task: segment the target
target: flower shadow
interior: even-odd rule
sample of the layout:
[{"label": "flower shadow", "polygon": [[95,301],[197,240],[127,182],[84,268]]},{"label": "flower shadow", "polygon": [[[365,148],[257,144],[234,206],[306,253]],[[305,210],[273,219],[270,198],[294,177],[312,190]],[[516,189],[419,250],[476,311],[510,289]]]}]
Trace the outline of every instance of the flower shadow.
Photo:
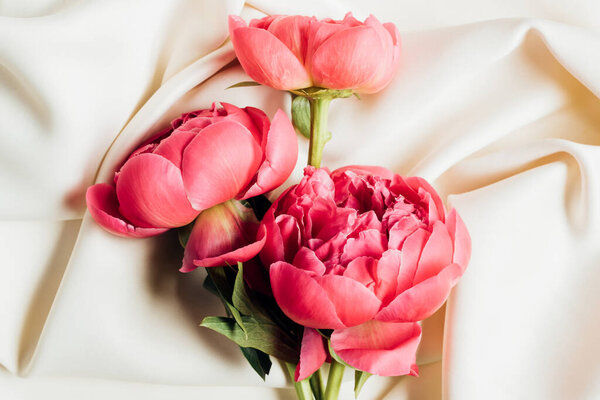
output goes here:
[{"label": "flower shadow", "polygon": [[183,273],[179,271],[183,254],[183,250],[179,243],[177,231],[171,230],[153,239],[155,243],[147,261],[148,271],[147,280],[149,288],[153,295],[163,300],[167,303],[177,303],[173,305],[183,311],[188,322],[181,329],[187,328],[194,331],[205,351],[215,352],[225,363],[237,363],[241,362],[242,357],[235,345],[221,335],[199,326],[200,322],[207,316],[224,314],[220,301],[203,287],[203,282],[207,272],[200,268],[190,273]]}]

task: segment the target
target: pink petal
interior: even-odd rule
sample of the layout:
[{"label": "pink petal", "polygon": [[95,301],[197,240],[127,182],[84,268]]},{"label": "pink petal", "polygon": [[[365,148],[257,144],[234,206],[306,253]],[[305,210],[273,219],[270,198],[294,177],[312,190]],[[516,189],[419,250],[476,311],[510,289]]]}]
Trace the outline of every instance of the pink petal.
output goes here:
[{"label": "pink petal", "polygon": [[105,183],[101,183],[88,187],[86,194],[86,202],[91,215],[96,222],[102,227],[108,231],[119,236],[139,238],[154,236],[162,233],[168,230],[168,228],[144,228],[136,227],[127,222],[118,209],[118,203],[116,193],[114,186]]},{"label": "pink petal", "polygon": [[445,225],[441,221],[436,221],[433,226],[433,231],[422,251],[419,261],[418,268],[414,278],[413,286],[439,273],[445,267],[452,263],[453,249],[452,241]]},{"label": "pink petal", "polygon": [[314,251],[306,247],[301,247],[299,251],[296,254],[292,263],[295,266],[306,271],[310,271],[315,273],[316,275],[321,276],[325,273],[326,269],[325,265],[321,261],[316,255]]},{"label": "pink petal", "polygon": [[446,223],[448,230],[454,244],[453,262],[459,264],[464,270],[467,266],[471,255],[471,238],[465,225],[461,218],[458,214],[455,209],[452,209],[447,218]]},{"label": "pink petal", "polygon": [[256,256],[264,244],[265,238],[264,228],[257,236],[259,224],[251,208],[246,207],[237,201],[228,201],[201,212],[196,221],[185,248],[182,272],[189,272],[198,267],[206,267],[232,265],[240,261],[244,262]]},{"label": "pink petal", "polygon": [[462,274],[462,268],[457,264],[451,264],[442,270],[438,275],[431,277],[424,281],[401,293],[387,306],[382,309],[374,319],[387,322],[415,322],[427,318],[437,311],[445,301],[454,285],[455,285]]},{"label": "pink petal", "polygon": [[360,283],[367,288],[372,288],[375,284],[375,271],[377,267],[378,260],[371,257],[362,256],[356,258],[349,263],[346,268],[343,275]]},{"label": "pink petal", "polygon": [[319,278],[315,278],[324,289],[327,295],[335,307],[336,313],[345,326],[355,326],[372,319],[374,315],[378,312],[382,302],[376,297],[372,291],[357,281],[340,275],[325,275]]},{"label": "pink petal", "polygon": [[250,107],[242,109],[229,103],[221,102],[222,107],[226,111],[226,115],[215,117],[212,121],[217,122],[223,120],[234,121],[240,123],[250,131],[258,144],[262,143],[263,137],[262,125],[258,125],[256,119],[251,116],[250,112],[263,114],[264,118],[268,119],[262,110]]},{"label": "pink petal", "polygon": [[293,170],[296,164],[298,156],[298,147],[297,138],[293,126],[288,118],[282,110],[278,110],[271,123],[270,128],[266,136],[266,142],[263,146],[265,158],[257,173],[256,181],[244,195],[242,198],[247,198],[259,195],[265,193],[274,189],[281,185],[289,176]]},{"label": "pink petal", "polygon": [[387,238],[379,231],[373,229],[370,229],[359,232],[359,238],[351,238],[347,240],[342,256],[342,262],[346,263],[355,258],[363,256],[367,256],[377,258],[379,258],[385,249]]},{"label": "pink petal", "polygon": [[300,230],[296,219],[288,215],[283,214],[276,217],[275,221],[279,228],[283,242],[284,258],[285,261],[292,261],[300,247],[301,239]]},{"label": "pink petal", "polygon": [[[256,241],[239,248],[218,256],[210,257],[198,260],[194,260],[193,264],[197,267],[209,267],[229,265],[233,265],[238,262],[246,262],[255,257],[260,251],[264,245],[265,235],[263,230],[259,229]],[[189,271],[181,271],[185,273]]]},{"label": "pink petal", "polygon": [[322,336],[314,329],[306,327],[305,326],[301,346],[300,359],[295,372],[295,381],[298,382],[307,378],[320,368],[327,358],[327,354],[324,345]]},{"label": "pink petal", "polygon": [[310,21],[315,19],[314,17],[298,16],[285,16],[276,19],[269,25],[268,30],[271,33],[290,49],[299,61],[303,63],[306,55],[308,36],[308,30],[310,25]]},{"label": "pink petal", "polygon": [[414,278],[418,267],[422,251],[430,235],[425,229],[419,229],[412,234],[405,240],[401,250],[401,266],[397,280],[397,288],[396,293],[398,294],[409,288],[413,285]]},{"label": "pink petal", "polygon": [[274,297],[283,312],[290,318],[299,324],[318,329],[334,329],[346,327],[337,316],[334,305],[329,298],[324,288],[311,277],[310,273],[299,269],[285,262],[276,262],[270,266],[270,277]]},{"label": "pink petal", "polygon": [[[400,49],[399,42],[394,43],[394,38],[389,32],[390,24],[384,26],[372,15],[365,20],[365,25],[373,28],[378,35],[382,50],[382,52],[379,56],[380,60],[379,67],[371,80],[356,91],[362,93],[375,93],[379,91],[389,84],[396,72],[399,64]],[[400,36],[397,34],[396,39]]]},{"label": "pink petal", "polygon": [[284,261],[285,252],[284,254],[283,240],[279,226],[275,221],[274,214],[275,202],[267,212],[260,224],[265,227],[266,237],[265,244],[259,256],[264,265],[268,268],[273,263],[279,261]]},{"label": "pink petal", "polygon": [[310,21],[309,27],[306,56],[304,62],[307,71],[311,71],[312,58],[314,54],[321,45],[334,34],[348,28],[341,24],[322,21],[318,21],[315,19]]},{"label": "pink petal", "polygon": [[398,276],[401,265],[402,252],[392,249],[385,251],[377,264],[376,271],[374,291],[375,295],[380,299],[383,305],[386,305],[393,300],[396,294]]},{"label": "pink petal", "polygon": [[303,65],[289,48],[272,34],[264,29],[241,27],[236,21],[240,17],[229,16],[230,34],[238,60],[247,74],[256,82],[282,90],[298,89],[312,86],[311,80]]},{"label": "pink petal", "polygon": [[184,151],[186,147],[193,139],[197,133],[181,131],[177,131],[168,137],[162,140],[153,151],[154,154],[160,155],[172,162],[177,168],[181,169],[181,165]]},{"label": "pink petal", "polygon": [[385,323],[377,321],[370,321],[364,324],[354,327],[334,331],[331,336],[331,344],[336,354],[346,363],[359,370],[382,376],[416,375],[416,353],[421,337],[421,327],[415,323]]},{"label": "pink petal", "polygon": [[379,67],[383,50],[376,31],[370,27],[362,26],[348,29],[335,33],[322,44],[315,52],[312,58],[311,72],[315,85],[335,89],[352,89],[357,88],[372,80]]},{"label": "pink petal", "polygon": [[236,122],[224,120],[211,125],[207,127],[191,141],[184,151],[182,166],[183,181],[191,204],[198,210],[203,210],[233,198],[250,182],[259,167],[262,157],[262,152],[253,135],[242,125]]},{"label": "pink petal", "polygon": [[184,189],[181,171],[173,163],[161,156],[149,153],[145,153],[129,159],[121,169],[116,186],[116,192],[120,205],[119,209],[122,215],[134,224],[143,227],[176,227],[188,224],[196,217],[198,211],[194,210],[188,200]]},{"label": "pink petal", "polygon": [[264,153],[266,145],[266,141],[270,127],[271,122],[265,113],[261,110],[257,108],[251,107],[245,107],[245,112],[252,121],[255,127],[260,136],[260,140],[256,141],[261,144],[261,147]]}]

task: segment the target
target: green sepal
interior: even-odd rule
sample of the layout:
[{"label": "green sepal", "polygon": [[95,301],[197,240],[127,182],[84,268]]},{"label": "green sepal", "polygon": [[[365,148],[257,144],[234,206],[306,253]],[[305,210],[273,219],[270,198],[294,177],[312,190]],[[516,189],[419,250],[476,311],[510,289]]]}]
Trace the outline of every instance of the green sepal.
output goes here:
[{"label": "green sepal", "polygon": [[292,94],[293,97],[291,111],[292,117],[292,121],[295,128],[306,138],[310,138],[311,124],[311,106],[310,102],[307,97]]},{"label": "green sepal", "polygon": [[365,371],[355,370],[355,374],[354,387],[355,398],[358,398],[359,394],[362,389],[368,378],[372,376],[373,375]]},{"label": "green sepal", "polygon": [[253,348],[240,346],[239,348],[246,359],[252,367],[264,381],[266,376],[270,371],[272,364],[269,355],[259,350]]},{"label": "green sepal", "polygon": [[246,316],[242,316],[241,318],[246,329],[247,335],[242,329],[235,320],[231,318],[210,316],[205,318],[200,325],[215,331],[225,336],[240,346],[254,348],[279,359],[290,362],[298,363],[298,351],[295,343],[291,342],[285,332],[275,325],[264,321],[258,321],[254,317]]},{"label": "green sepal", "polygon": [[254,81],[243,81],[232,85],[226,88],[227,89],[242,87],[247,87],[258,86],[261,84]]},{"label": "green sepal", "polygon": [[350,89],[337,90],[318,87],[308,87],[303,89],[291,90],[290,92],[297,95],[313,99],[324,98],[334,99],[335,98],[345,98],[349,97],[353,95],[353,91]]},{"label": "green sepal", "polygon": [[178,239],[180,244],[184,249],[186,246],[192,231],[195,221],[195,220],[190,223],[186,225],[179,228],[178,229]]},{"label": "green sepal", "polygon": [[330,340],[328,340],[328,346],[329,352],[332,358],[336,360],[336,361],[344,366],[349,368],[353,369],[355,368],[349,365],[338,356],[333,349]]}]

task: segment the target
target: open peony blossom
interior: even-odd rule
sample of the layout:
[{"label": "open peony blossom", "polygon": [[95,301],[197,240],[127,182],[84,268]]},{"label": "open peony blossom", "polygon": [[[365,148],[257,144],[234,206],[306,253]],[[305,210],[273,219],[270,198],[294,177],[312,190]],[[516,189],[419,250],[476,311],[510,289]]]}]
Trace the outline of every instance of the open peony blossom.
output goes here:
[{"label": "open peony blossom", "polygon": [[391,80],[398,67],[400,56],[400,37],[397,29],[393,23],[381,24],[374,16],[370,16],[363,22],[359,22],[349,12],[341,22],[330,19],[318,20],[314,17],[277,15],[251,21],[249,26],[238,16],[229,16],[229,30],[236,54],[242,66],[248,75],[257,82],[281,90],[295,90],[314,86],[338,90],[349,89],[359,93],[374,93],[385,87]]},{"label": "open peony blossom", "polygon": [[314,329],[332,329],[331,346],[337,356],[356,369],[383,376],[416,374],[416,353],[422,329],[418,323],[438,310],[465,269],[470,257],[471,241],[465,226],[455,210],[446,215],[442,202],[432,187],[423,179],[416,177],[404,178],[383,168],[354,166],[339,169],[330,174],[326,169],[306,168],[304,177],[299,184],[288,189],[271,207],[262,221],[267,237],[260,255],[265,265],[269,266],[272,289],[276,301],[287,316],[305,327],[300,360],[296,373],[296,380],[304,379],[318,369],[325,359],[323,343]]},{"label": "open peony blossom", "polygon": [[[291,123],[285,114],[279,109],[271,123],[262,110],[250,107],[242,109],[223,102],[222,107],[200,110],[185,114],[171,123],[171,127],[135,150],[115,174],[114,184],[100,183],[88,188],[86,199],[91,215],[102,227],[115,234],[130,237],[146,237],[159,234],[171,228],[183,226],[190,223],[202,212],[189,240],[190,250],[186,252],[187,270],[193,269],[195,262],[205,266],[229,260],[226,256],[242,257],[234,261],[246,261],[238,249],[254,239],[242,235],[239,225],[252,220],[242,206],[232,203],[231,199],[245,199],[262,194],[277,187],[289,176],[297,160],[297,139]],[[196,254],[197,245],[192,244],[197,240],[204,241],[204,248]],[[254,250],[244,256],[251,257],[259,250]],[[201,263],[203,258],[211,258],[210,262]]]}]

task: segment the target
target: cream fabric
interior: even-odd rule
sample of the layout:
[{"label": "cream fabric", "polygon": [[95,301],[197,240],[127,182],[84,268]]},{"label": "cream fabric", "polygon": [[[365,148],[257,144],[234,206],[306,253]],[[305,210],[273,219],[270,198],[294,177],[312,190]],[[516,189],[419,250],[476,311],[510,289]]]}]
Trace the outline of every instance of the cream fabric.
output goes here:
[{"label": "cream fabric", "polygon": [[[424,324],[424,339],[420,349],[421,378],[372,378],[365,386],[362,399],[600,399],[600,268],[600,3],[593,1],[498,1],[490,0],[365,2],[357,0],[255,1],[65,0],[1,0],[0,7],[0,399],[164,399],[292,399],[294,394],[278,364],[263,384],[230,342],[197,325],[203,316],[222,313],[219,303],[201,288],[203,270],[184,275],[177,271],[182,254],[173,233],[146,240],[116,238],[100,229],[85,211],[84,189],[96,181],[107,181],[114,167],[139,142],[180,113],[221,101],[263,108],[271,117],[279,107],[289,111],[290,95],[263,87],[224,90],[232,84],[246,79],[227,40],[226,15],[239,14],[248,19],[274,13],[298,13],[339,18],[350,9],[361,19],[372,13],[381,20],[395,22],[403,37],[403,59],[399,75],[385,91],[361,99],[336,100],[331,105],[330,126],[334,138],[326,147],[324,164],[332,168],[348,164],[381,164],[403,174],[420,175],[432,181],[449,205],[458,208],[473,237],[472,261],[447,306]],[[299,136],[300,154],[297,170],[287,184],[296,182],[306,161],[307,141]],[[352,380],[348,375],[341,397],[352,399]]]}]

